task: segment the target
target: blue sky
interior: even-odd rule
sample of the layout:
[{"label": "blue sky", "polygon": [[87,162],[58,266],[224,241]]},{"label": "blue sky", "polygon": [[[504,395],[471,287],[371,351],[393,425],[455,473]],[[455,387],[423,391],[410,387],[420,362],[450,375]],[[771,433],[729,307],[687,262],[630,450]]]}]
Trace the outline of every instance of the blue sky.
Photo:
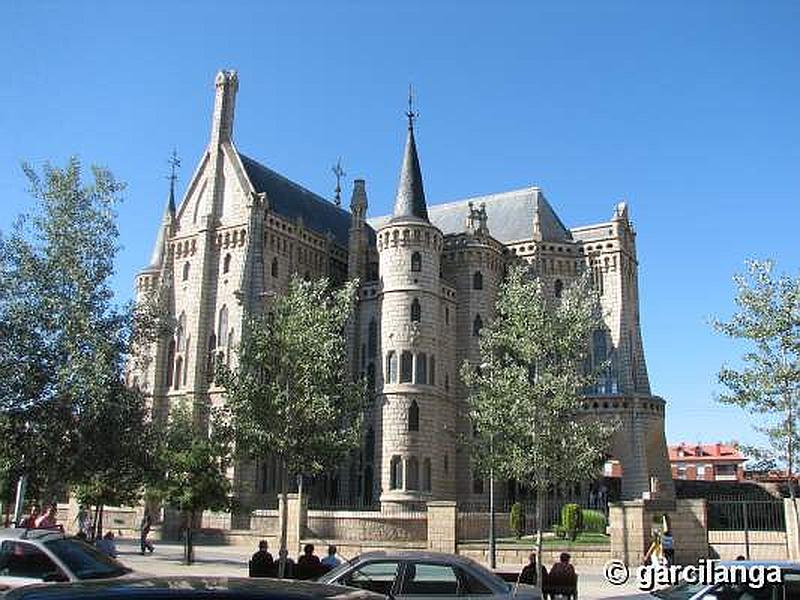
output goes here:
[{"label": "blue sky", "polygon": [[393,199],[405,133],[404,114],[408,82],[415,84],[419,114],[417,139],[429,203],[532,185],[540,186],[566,225],[576,226],[608,219],[616,202],[627,199],[638,234],[642,324],[652,388],[668,401],[667,432],[669,441],[755,440],[742,412],[715,404],[716,373],[723,362],[734,362],[743,349],[711,332],[707,319],[732,312],[732,277],[748,257],[774,257],[780,269],[797,275],[800,178],[800,63],[800,3],[726,1],[620,2],[363,2],[7,2],[0,5],[0,61],[4,78],[0,92],[0,231],[29,204],[20,161],[63,163],[72,154],[109,167],[129,185],[120,211],[121,249],[114,286],[121,300],[130,299],[134,274],[147,261],[167,192],[167,158],[174,146],[182,158],[181,193],[208,139],[214,75],[219,68],[236,68],[241,76],[234,137],[240,150],[325,196],[335,187],[330,167],[340,155],[349,178],[366,177],[372,215],[387,213]]}]

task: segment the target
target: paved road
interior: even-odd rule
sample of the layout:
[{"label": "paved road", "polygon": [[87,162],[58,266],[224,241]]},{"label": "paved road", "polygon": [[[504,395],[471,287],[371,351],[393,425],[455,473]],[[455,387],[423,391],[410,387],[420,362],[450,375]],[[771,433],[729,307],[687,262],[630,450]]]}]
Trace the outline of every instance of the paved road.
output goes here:
[{"label": "paved road", "polygon": [[[180,544],[156,542],[155,553],[141,556],[139,552],[138,540],[118,539],[117,544],[120,560],[128,566],[143,573],[155,575],[179,575],[183,574],[200,575],[237,576],[245,577],[248,575],[247,562],[254,549],[240,546],[213,545],[215,546],[200,545],[195,547],[195,564],[191,566],[183,565],[183,548]],[[620,587],[610,585],[604,580],[601,567],[585,567],[575,564],[579,574],[579,600],[594,600],[629,597],[638,593],[636,587],[630,583]]]}]

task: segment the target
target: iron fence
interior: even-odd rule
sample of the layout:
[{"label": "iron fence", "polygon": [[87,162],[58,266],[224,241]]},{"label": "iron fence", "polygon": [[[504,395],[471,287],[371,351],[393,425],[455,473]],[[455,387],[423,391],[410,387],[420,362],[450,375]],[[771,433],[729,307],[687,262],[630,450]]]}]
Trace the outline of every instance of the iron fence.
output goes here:
[{"label": "iron fence", "polygon": [[734,499],[715,499],[707,501],[708,530],[721,531],[785,531],[786,527],[783,501],[779,499],[769,500]]},{"label": "iron fence", "polygon": [[[536,500],[532,498],[525,498],[515,501],[505,500],[495,503],[495,535],[497,539],[531,536],[539,529]],[[458,533],[460,541],[484,541],[488,539],[491,514],[489,502],[464,502],[458,504]],[[542,515],[541,530],[545,532],[556,530],[561,521],[562,508],[568,504],[578,504],[584,511],[591,510],[596,511],[598,520],[607,518],[607,504],[585,498],[555,497],[547,497],[542,507]],[[512,525],[512,511],[515,504],[519,505],[519,516]]]}]

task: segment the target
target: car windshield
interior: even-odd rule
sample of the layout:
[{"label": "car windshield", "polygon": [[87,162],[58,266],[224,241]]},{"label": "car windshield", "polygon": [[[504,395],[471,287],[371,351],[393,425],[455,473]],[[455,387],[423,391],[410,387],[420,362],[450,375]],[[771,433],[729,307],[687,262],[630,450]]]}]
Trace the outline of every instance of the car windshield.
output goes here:
[{"label": "car windshield", "polygon": [[702,590],[706,586],[703,584],[683,582],[677,585],[653,592],[653,595],[664,600],[687,600]]},{"label": "car windshield", "polygon": [[352,565],[357,563],[359,559],[358,555],[351,559],[342,563],[330,571],[319,576],[316,580],[320,582],[331,582],[337,579],[339,575],[348,570]]},{"label": "car windshield", "polygon": [[87,579],[114,578],[132,572],[129,568],[86,543],[77,540],[65,539],[46,541],[45,546],[62,561],[77,578],[82,580]]}]

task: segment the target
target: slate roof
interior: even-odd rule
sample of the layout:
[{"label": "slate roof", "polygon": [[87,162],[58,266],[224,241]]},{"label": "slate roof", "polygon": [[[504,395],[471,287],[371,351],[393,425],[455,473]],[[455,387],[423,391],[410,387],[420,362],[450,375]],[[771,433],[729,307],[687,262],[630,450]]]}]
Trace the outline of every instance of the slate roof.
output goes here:
[{"label": "slate roof", "polygon": [[258,193],[265,193],[272,209],[278,214],[295,222],[298,217],[302,218],[304,227],[322,234],[331,233],[336,241],[344,247],[348,247],[348,236],[351,219],[350,213],[336,206],[332,203],[243,154],[238,153],[251,183]]},{"label": "slate roof", "polygon": [[410,217],[428,221],[428,215],[421,172],[412,126],[410,122],[407,138],[392,218],[406,218]]},{"label": "slate roof", "polygon": [[[484,202],[486,208],[488,229],[492,237],[503,243],[532,239],[534,235],[534,222],[537,212],[542,241],[567,241],[572,239],[570,232],[563,224],[539,189],[534,186],[518,190],[470,198],[427,207],[429,220],[445,234],[455,234],[465,231],[465,221],[469,210],[468,203],[472,202],[477,206]],[[370,218],[367,222],[377,230],[389,220],[390,216]]]}]

